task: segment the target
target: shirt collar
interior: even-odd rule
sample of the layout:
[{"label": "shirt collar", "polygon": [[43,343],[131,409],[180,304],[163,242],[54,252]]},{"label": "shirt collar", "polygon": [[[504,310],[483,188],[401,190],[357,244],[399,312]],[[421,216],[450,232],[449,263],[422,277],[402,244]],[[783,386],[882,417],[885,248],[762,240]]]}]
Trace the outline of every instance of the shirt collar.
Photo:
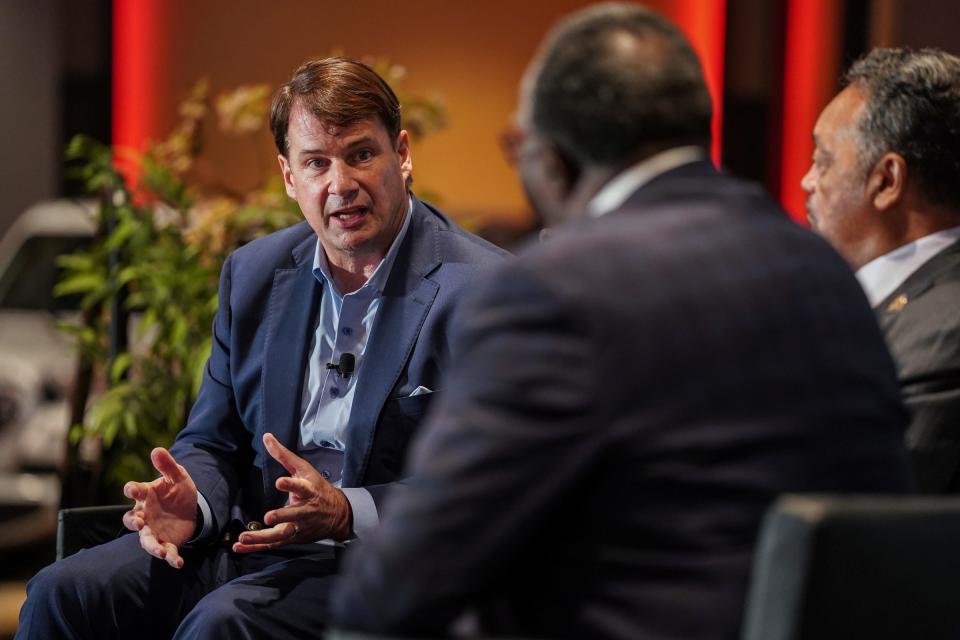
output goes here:
[{"label": "shirt collar", "polygon": [[898,248],[869,262],[857,271],[856,275],[867,296],[871,307],[875,307],[892,294],[911,275],[932,258],[955,242],[960,238],[960,226],[933,233]]},{"label": "shirt collar", "polygon": [[[378,294],[382,292],[400,247],[410,225],[413,208],[413,199],[409,196],[407,212],[401,227],[387,252],[373,273],[358,291],[374,292]],[[337,288],[331,275],[328,261],[318,236],[313,266],[313,274],[319,281],[328,283],[337,296],[342,297]]]},{"label": "shirt collar", "polygon": [[588,210],[590,216],[599,217],[619,208],[636,190],[656,177],[674,168],[705,158],[706,152],[699,146],[689,145],[666,150],[649,157],[623,171],[603,186],[599,192],[589,201]]}]

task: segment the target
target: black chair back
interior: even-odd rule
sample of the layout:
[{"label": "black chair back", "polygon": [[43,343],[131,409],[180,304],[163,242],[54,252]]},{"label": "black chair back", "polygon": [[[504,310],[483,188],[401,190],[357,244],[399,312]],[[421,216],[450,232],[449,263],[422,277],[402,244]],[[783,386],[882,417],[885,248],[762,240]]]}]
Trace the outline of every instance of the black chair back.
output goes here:
[{"label": "black chair back", "polygon": [[111,540],[126,531],[122,522],[122,515],[130,509],[130,505],[103,506],[63,509],[58,512],[56,547],[56,558],[61,559],[79,551]]},{"label": "black chair back", "polygon": [[960,498],[904,496],[786,496],[777,500],[764,519],[756,552],[744,623],[743,640],[819,640],[889,639],[960,640]]}]

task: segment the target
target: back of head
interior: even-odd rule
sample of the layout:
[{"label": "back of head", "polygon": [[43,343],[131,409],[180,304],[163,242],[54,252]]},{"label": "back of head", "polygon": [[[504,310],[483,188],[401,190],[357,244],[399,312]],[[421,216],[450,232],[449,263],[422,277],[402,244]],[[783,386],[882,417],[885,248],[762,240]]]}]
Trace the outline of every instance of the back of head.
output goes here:
[{"label": "back of head", "polygon": [[286,156],[288,151],[287,136],[290,115],[295,105],[301,105],[323,123],[338,127],[346,127],[371,117],[377,117],[385,128],[391,140],[396,140],[401,128],[400,106],[396,95],[386,82],[369,66],[353,59],[341,57],[332,57],[324,59],[309,61],[296,70],[290,80],[279,89],[273,99],[270,117],[270,126],[279,153]]},{"label": "back of head", "polygon": [[887,48],[874,50],[853,64],[844,78],[845,86],[852,85],[864,93],[866,101],[865,110],[858,123],[859,141],[862,168],[871,167],[884,153],[895,152],[905,159],[910,177],[916,180],[921,194],[932,203],[960,212],[960,58],[936,49],[911,50],[902,48]]},{"label": "back of head", "polygon": [[532,100],[531,124],[536,131],[554,140],[561,150],[580,164],[618,164],[635,156],[639,150],[665,148],[682,144],[710,144],[711,101],[696,54],[677,28],[657,13],[643,7],[623,4],[602,4],[577,13],[561,22],[549,36],[542,49],[531,94]]}]

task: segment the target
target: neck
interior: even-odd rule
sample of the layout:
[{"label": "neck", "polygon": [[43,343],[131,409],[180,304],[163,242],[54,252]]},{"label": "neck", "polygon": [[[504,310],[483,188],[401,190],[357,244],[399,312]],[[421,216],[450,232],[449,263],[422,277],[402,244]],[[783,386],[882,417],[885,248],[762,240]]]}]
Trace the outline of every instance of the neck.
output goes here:
[{"label": "neck", "polygon": [[591,199],[611,180],[624,169],[620,167],[604,166],[592,166],[584,168],[580,175],[580,179],[573,186],[563,206],[563,217],[565,221],[585,216]]},{"label": "neck", "polygon": [[874,259],[936,232],[955,227],[960,225],[960,212],[933,205],[921,198],[907,198],[899,211],[875,212],[876,216],[881,216],[885,223],[871,236],[866,237],[859,259],[854,259],[854,267],[858,269]]},{"label": "neck", "polygon": [[347,265],[342,261],[335,263],[328,259],[331,275],[338,290],[344,295],[355,291],[362,287],[374,272],[384,256],[382,254],[379,258],[367,260],[347,261]]},{"label": "neck", "polygon": [[695,142],[687,141],[676,141],[669,144],[648,144],[617,162],[598,165],[592,165],[582,168],[578,182],[572,188],[565,207],[565,213],[567,218],[584,215],[594,197],[607,185],[621,174],[642,163],[647,161],[664,152],[684,146],[702,146]]}]

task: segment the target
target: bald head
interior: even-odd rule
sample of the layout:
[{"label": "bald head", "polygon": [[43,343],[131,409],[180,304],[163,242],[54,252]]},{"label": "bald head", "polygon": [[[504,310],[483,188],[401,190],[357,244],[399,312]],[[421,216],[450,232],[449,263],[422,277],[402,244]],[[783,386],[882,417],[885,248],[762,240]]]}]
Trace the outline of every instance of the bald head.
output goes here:
[{"label": "bald head", "polygon": [[710,137],[711,103],[697,56],[679,30],[661,16],[646,8],[623,4],[603,4],[581,11],[562,21],[548,37],[528,73],[525,89],[524,124],[552,141],[578,165],[615,165],[635,158],[638,150],[687,144],[708,145]]}]

